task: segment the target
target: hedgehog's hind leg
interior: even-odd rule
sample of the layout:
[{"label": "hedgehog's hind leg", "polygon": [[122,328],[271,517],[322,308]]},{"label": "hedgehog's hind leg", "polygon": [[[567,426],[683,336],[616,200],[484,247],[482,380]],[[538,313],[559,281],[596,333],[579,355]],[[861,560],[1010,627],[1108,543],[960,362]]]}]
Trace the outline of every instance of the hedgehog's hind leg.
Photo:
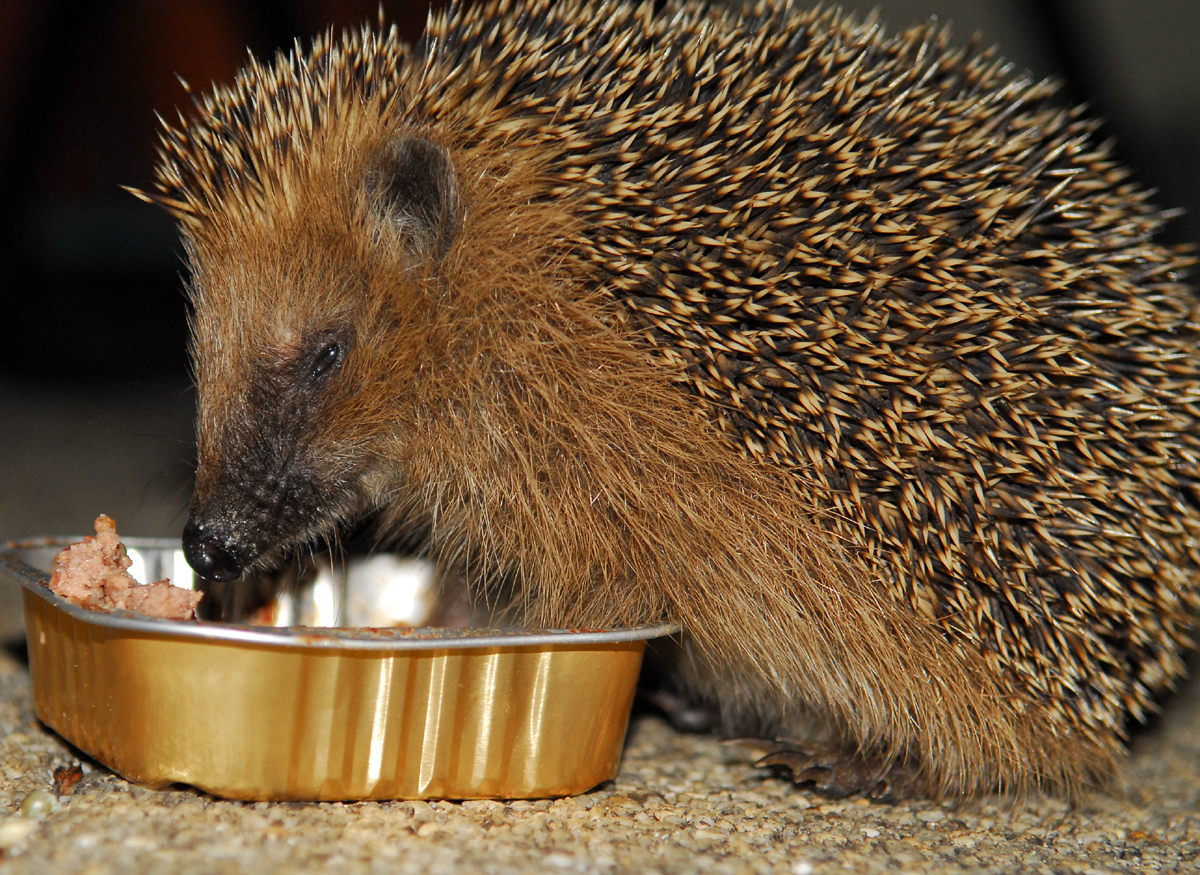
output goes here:
[{"label": "hedgehog's hind leg", "polygon": [[765,754],[753,764],[757,767],[772,767],[789,770],[791,781],[797,784],[811,784],[820,794],[833,798],[861,795],[874,801],[888,802],[923,794],[924,788],[919,770],[904,759],[876,756],[850,750],[835,742],[804,742],[787,738],[771,739],[740,738],[726,742],[760,751]]}]

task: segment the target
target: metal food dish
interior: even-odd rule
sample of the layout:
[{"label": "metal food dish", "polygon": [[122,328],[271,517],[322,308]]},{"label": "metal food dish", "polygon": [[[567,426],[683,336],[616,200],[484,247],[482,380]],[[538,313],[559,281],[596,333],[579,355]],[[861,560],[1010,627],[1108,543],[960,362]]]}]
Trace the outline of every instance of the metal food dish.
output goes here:
[{"label": "metal food dish", "polygon": [[[0,556],[0,574],[21,584],[35,706],[39,718],[71,743],[130,780],[153,788],[182,782],[223,797],[248,800],[335,800],[417,798],[533,798],[583,793],[616,773],[646,639],[672,633],[670,627],[586,632],[513,630],[277,627],[151,619],[127,613],[90,612],[57,598],[44,584],[55,552],[79,538],[10,543]],[[169,575],[178,586],[192,581],[176,542],[125,539],[142,581]],[[272,617],[301,613],[304,601],[331,603],[330,597],[311,598],[292,588],[290,609],[275,608]],[[364,597],[343,586],[338,604],[347,606]]]}]

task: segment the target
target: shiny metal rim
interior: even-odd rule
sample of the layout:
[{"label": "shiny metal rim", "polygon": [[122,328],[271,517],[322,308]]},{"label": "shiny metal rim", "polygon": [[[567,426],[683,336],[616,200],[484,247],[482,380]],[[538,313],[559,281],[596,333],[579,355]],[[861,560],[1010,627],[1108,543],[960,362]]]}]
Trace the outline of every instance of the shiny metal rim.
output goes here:
[{"label": "shiny metal rim", "polygon": [[[121,612],[94,611],[79,607],[58,597],[46,587],[49,576],[11,555],[0,553],[0,574],[80,621],[109,628],[173,638],[229,642],[270,647],[310,647],[364,650],[442,650],[447,649],[537,647],[609,644],[664,637],[680,631],[673,624],[609,630],[554,630],[440,629],[372,629],[296,627],[285,628],[157,619]],[[64,546],[82,540],[78,537],[42,538],[9,542],[3,549],[10,550]],[[175,549],[178,543],[168,539],[122,538],[130,547]]]}]

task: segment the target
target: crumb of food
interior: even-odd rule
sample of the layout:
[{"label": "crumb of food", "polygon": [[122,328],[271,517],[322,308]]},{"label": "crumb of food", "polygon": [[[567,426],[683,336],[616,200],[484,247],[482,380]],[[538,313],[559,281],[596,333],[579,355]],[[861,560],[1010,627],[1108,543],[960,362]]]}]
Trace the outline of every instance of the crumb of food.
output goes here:
[{"label": "crumb of food", "polygon": [[131,563],[117,533],[115,521],[102,513],[95,521],[96,534],[65,548],[56,556],[49,586],[60,597],[77,605],[94,610],[125,610],[165,619],[192,619],[203,594],[171,585],[167,579],[142,585],[127,572]]},{"label": "crumb of food", "polygon": [[77,763],[69,766],[61,766],[53,770],[53,783],[54,795],[60,798],[71,794],[76,786],[83,778],[83,771],[81,765]]}]

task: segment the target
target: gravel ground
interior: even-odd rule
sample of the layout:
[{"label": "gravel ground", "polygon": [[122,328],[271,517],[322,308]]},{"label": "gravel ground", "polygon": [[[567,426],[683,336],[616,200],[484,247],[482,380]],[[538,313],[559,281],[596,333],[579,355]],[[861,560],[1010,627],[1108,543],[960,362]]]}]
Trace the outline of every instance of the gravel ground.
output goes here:
[{"label": "gravel ground", "polygon": [[351,873],[709,872],[713,873],[934,872],[1200,872],[1200,735],[1200,692],[1194,684],[1158,724],[1137,739],[1125,790],[1071,808],[1061,801],[1034,799],[1019,807],[990,800],[957,808],[925,802],[885,805],[856,800],[831,803],[750,765],[750,753],[703,736],[682,735],[651,715],[635,719],[618,779],[582,797],[531,802],[254,804],[222,801],[186,788],[154,792],[131,785],[98,765],[82,759],[83,780],[41,821],[20,816],[21,804],[32,791],[51,791],[53,769],[81,763],[80,755],[38,724],[31,710],[28,673],[19,659],[0,655],[0,790],[2,873],[262,873],[312,871]]}]

